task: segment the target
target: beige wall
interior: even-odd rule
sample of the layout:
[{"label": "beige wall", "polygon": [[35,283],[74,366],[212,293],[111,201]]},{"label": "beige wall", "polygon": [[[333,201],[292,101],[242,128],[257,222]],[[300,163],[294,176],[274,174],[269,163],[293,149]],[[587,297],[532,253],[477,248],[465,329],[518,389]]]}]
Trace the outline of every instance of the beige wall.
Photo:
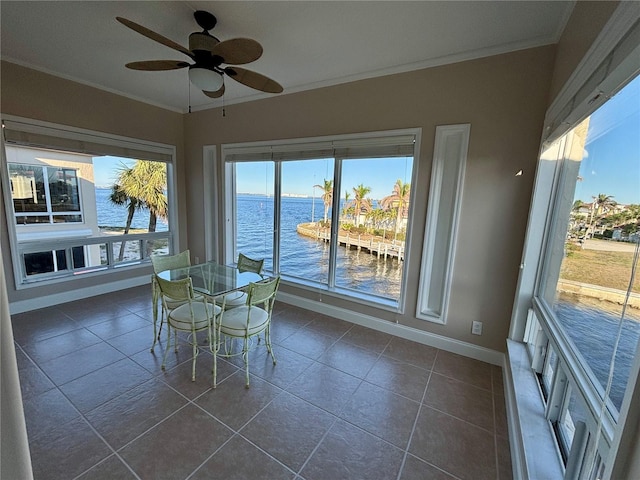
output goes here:
[{"label": "beige wall", "polygon": [[592,1],[578,0],[575,6],[559,41],[550,93],[550,103],[558,94],[591,46],[610,17],[619,4],[618,0],[598,1]]},{"label": "beige wall", "polygon": [[[186,154],[191,181],[188,196],[190,249],[204,258],[202,159],[202,145],[320,136],[415,127],[422,127],[422,144],[415,196],[415,207],[410,255],[408,291],[405,314],[399,315],[323,297],[322,301],[500,351],[504,351],[517,278],[536,162],[554,60],[554,46],[528,50],[435,68],[366,80],[226,107],[226,117],[217,109],[193,113],[186,116],[185,127]],[[436,125],[471,123],[471,135],[448,324],[443,326],[416,319],[415,315],[434,137]],[[484,321],[483,335],[473,337],[470,333],[472,320]],[[317,294],[286,287],[281,288],[317,301]],[[524,175],[514,176],[522,168]]]},{"label": "beige wall", "polygon": [[[187,248],[187,219],[183,195],[185,182],[183,138],[183,115],[139,102],[94,88],[66,80],[2,61],[0,72],[0,113],[7,114],[139,139],[173,145],[177,147],[177,171],[181,248]],[[64,284],[16,290],[10,256],[6,253],[3,257],[9,300],[13,302],[99,284],[121,280],[130,277],[131,271],[112,272],[107,278],[86,276],[77,281],[71,281]],[[3,252],[10,252],[7,233],[4,200],[0,197],[0,242]]]}]

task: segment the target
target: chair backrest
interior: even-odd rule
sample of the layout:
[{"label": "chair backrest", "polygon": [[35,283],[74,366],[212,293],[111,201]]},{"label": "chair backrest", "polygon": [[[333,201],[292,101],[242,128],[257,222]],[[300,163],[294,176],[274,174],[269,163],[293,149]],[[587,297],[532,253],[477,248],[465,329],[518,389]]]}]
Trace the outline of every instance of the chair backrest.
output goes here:
[{"label": "chair backrest", "polygon": [[163,271],[181,268],[185,268],[191,266],[190,257],[190,250],[186,250],[176,255],[152,255],[150,257],[155,273],[159,273]]},{"label": "chair backrest", "polygon": [[248,257],[241,253],[239,253],[237,267],[240,272],[252,272],[260,274],[262,270],[264,262],[264,259],[256,260]]},{"label": "chair backrest", "polygon": [[262,282],[254,283],[250,283],[247,294],[247,306],[252,306],[264,304],[266,310],[270,313],[274,301],[276,296],[280,281],[280,276],[276,277],[276,278]]},{"label": "chair backrest", "polygon": [[162,294],[163,301],[167,298],[174,301],[190,301],[193,297],[193,291],[192,280],[189,276],[183,279],[170,281],[163,279],[156,275],[155,279]]}]

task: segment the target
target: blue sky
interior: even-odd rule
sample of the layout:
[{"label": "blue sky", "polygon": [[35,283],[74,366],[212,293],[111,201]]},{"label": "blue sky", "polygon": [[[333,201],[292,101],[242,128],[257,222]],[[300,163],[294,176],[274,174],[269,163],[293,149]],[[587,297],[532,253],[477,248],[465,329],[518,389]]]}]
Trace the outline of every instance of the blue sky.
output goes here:
[{"label": "blue sky", "polygon": [[93,157],[94,173],[94,182],[97,187],[110,187],[114,182],[117,176],[117,169],[119,169],[122,163],[131,166],[136,162],[132,160],[109,156],[102,157]]},{"label": "blue sky", "polygon": [[595,112],[591,116],[583,160],[580,169],[582,180],[577,183],[575,197],[587,203],[600,194],[611,195],[616,202],[622,204],[640,204],[640,76],[638,76],[616,95]]},{"label": "blue sky", "polygon": [[[411,183],[412,163],[410,158],[380,159],[344,160],[342,166],[342,180],[341,197],[344,198],[344,193],[347,189],[353,198],[352,189],[361,184],[372,189],[368,196],[372,199],[379,200],[392,193],[394,184],[399,179],[406,183]],[[333,159],[318,159],[320,160],[294,161],[284,162],[282,168],[282,184],[281,188],[283,193],[314,196],[314,185],[323,185],[325,180],[333,180]],[[252,193],[273,194],[273,166],[266,162],[258,164],[254,163],[238,164],[236,168],[238,181],[237,188],[237,193]],[[315,192],[316,197],[321,196],[321,190],[316,187]]]},{"label": "blue sky", "polygon": [[[591,116],[585,149],[580,171],[581,181],[577,183],[575,197],[588,203],[599,194],[611,195],[619,204],[640,204],[640,75]],[[390,159],[347,160],[343,162],[342,199],[346,190],[351,192],[353,187],[362,184],[371,188],[370,198],[378,200],[390,194],[397,179],[409,184],[411,180],[411,160],[403,159]],[[324,179],[333,180],[333,161],[328,159],[300,162],[285,162],[283,166],[282,193],[320,196],[320,189],[314,189],[312,185],[323,184]],[[237,192],[242,193],[273,193],[273,167],[266,163],[238,165],[238,179]],[[99,186],[110,186],[115,178],[114,169],[123,160],[112,157],[99,157],[94,160],[95,183]]]}]

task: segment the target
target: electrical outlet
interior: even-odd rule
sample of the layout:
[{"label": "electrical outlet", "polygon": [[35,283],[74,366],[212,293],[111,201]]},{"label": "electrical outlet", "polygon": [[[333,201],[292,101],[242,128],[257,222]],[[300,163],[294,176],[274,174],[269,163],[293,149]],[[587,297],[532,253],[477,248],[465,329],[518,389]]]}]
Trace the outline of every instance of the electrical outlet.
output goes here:
[{"label": "electrical outlet", "polygon": [[195,263],[196,265],[200,263],[199,258],[197,255],[194,259],[195,261]]},{"label": "electrical outlet", "polygon": [[471,333],[477,335],[481,335],[483,326],[482,322],[478,321],[474,321],[473,320]]}]

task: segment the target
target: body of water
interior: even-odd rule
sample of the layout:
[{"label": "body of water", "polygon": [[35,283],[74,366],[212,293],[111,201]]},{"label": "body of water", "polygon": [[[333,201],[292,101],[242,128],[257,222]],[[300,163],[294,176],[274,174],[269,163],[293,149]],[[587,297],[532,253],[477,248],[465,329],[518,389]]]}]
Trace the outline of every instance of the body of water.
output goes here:
[{"label": "body of water", "polygon": [[[607,385],[614,344],[618,331],[622,308],[618,305],[605,303],[597,307],[580,303],[577,299],[563,296],[554,306],[554,310],[565,331],[585,359],[604,391]],[[630,372],[640,337],[640,316],[636,310],[628,308],[622,326],[622,331],[615,362],[614,375],[610,395],[613,404],[620,410]]]},{"label": "body of water", "polygon": [[[281,273],[314,282],[326,284],[328,279],[329,244],[298,234],[296,228],[298,224],[311,222],[312,218],[316,221],[324,220],[324,205],[321,199],[283,197],[281,206],[280,255],[280,269]],[[397,301],[399,297],[403,263],[394,258],[379,259],[365,251],[340,247],[336,267],[336,286],[351,289]],[[274,204],[272,197],[253,195],[237,195],[237,243],[238,251],[255,258],[265,258],[265,268],[269,271],[273,266],[272,252],[274,235],[273,226]]]},{"label": "body of water", "polygon": [[[114,205],[109,199],[111,193],[111,189],[95,188],[98,226],[119,227],[125,228],[128,212],[127,207]],[[145,209],[143,210],[137,210],[134,215],[131,228],[148,230],[149,222],[149,211]],[[168,231],[168,225],[165,220],[158,218],[157,220],[156,231]]]}]

